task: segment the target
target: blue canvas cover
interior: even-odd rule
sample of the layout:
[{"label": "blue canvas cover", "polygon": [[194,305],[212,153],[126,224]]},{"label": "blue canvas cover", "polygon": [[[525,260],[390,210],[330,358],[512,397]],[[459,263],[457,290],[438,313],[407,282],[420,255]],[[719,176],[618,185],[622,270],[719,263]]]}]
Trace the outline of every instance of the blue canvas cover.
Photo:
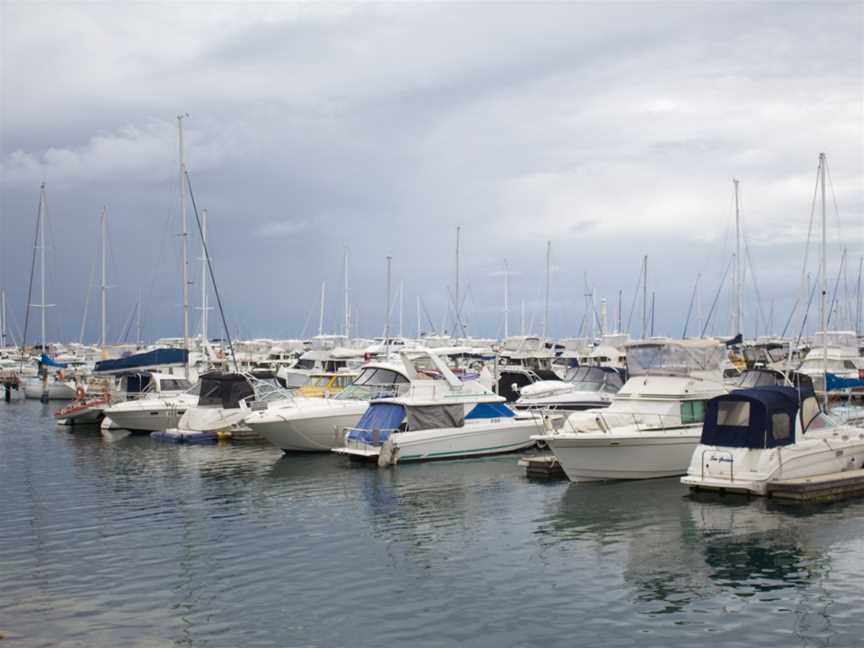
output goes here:
[{"label": "blue canvas cover", "polygon": [[465,416],[465,420],[474,419],[508,418],[516,415],[505,403],[479,403]]},{"label": "blue canvas cover", "polygon": [[405,417],[405,410],[402,405],[389,403],[373,403],[367,409],[356,426],[351,431],[348,436],[348,440],[354,440],[373,445],[379,445],[388,439],[391,432],[399,427]]},{"label": "blue canvas cover", "polygon": [[[739,447],[759,449],[792,444],[795,440],[795,424],[800,399],[812,396],[812,392],[801,392],[792,387],[780,386],[766,386],[757,388],[734,390],[728,394],[711,399],[707,405],[701,440],[701,444],[724,447]],[[719,410],[724,404],[749,403],[749,419],[745,425],[722,425],[718,423]],[[774,437],[772,418],[776,414],[788,414],[790,425],[787,437],[779,439]]]},{"label": "blue canvas cover", "polygon": [[834,391],[864,387],[864,379],[846,378],[840,377],[830,372],[826,374],[827,391]]},{"label": "blue canvas cover", "polygon": [[97,361],[94,368],[94,373],[117,373],[134,372],[146,368],[159,367],[173,365],[185,365],[188,358],[188,353],[186,349],[163,348],[143,353],[130,355],[117,359]]},{"label": "blue canvas cover", "polygon": [[49,357],[47,354],[43,353],[40,360],[39,359],[39,364],[43,366],[61,368],[66,368],[68,364],[59,362]]}]

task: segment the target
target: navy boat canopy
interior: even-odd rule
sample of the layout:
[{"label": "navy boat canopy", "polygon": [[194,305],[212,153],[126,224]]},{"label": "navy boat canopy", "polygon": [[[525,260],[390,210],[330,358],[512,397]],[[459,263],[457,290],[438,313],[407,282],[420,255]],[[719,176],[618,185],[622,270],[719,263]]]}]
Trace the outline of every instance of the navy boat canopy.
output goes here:
[{"label": "navy boat canopy", "polygon": [[187,349],[162,348],[143,353],[130,355],[120,358],[95,362],[94,373],[115,373],[136,372],[146,368],[152,368],[173,365],[181,366],[186,364],[188,357]]},{"label": "navy boat canopy", "polygon": [[391,432],[399,428],[405,416],[405,409],[401,404],[387,403],[372,403],[367,409],[357,424],[348,435],[348,440],[355,440],[372,445],[379,445],[388,439]]},{"label": "navy boat canopy", "polygon": [[242,374],[213,371],[201,376],[200,381],[201,385],[198,402],[198,406],[214,406],[226,409],[239,409],[240,401],[251,397],[254,401],[255,393],[247,378]]},{"label": "navy boat canopy", "polygon": [[[826,374],[827,380],[827,387],[828,391],[836,391],[864,387],[864,376],[858,379],[852,378],[846,378],[838,376],[829,372]],[[859,369],[859,376],[863,374]]]},{"label": "navy boat canopy", "polygon": [[801,401],[812,399],[818,414],[818,407],[811,391],[782,386],[765,386],[757,388],[736,390],[710,400],[707,405],[701,440],[702,444],[722,447],[769,448],[795,443],[796,418]]}]

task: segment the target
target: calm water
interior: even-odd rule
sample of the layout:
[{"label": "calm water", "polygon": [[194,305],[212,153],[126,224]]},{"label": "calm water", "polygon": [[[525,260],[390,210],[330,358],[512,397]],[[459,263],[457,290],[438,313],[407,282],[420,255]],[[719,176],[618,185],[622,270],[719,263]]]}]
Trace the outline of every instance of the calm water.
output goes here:
[{"label": "calm water", "polygon": [[335,456],[288,457],[266,446],[170,447],[140,437],[107,443],[95,430],[70,432],[53,424],[50,408],[35,402],[0,403],[0,613],[1,646],[437,646],[464,643],[474,646],[562,645],[573,646],[861,646],[864,627],[861,603],[864,586],[864,500],[800,512],[757,501],[692,501],[676,480],[596,485],[540,484],[525,480],[513,457],[404,466],[394,470],[354,467]]}]

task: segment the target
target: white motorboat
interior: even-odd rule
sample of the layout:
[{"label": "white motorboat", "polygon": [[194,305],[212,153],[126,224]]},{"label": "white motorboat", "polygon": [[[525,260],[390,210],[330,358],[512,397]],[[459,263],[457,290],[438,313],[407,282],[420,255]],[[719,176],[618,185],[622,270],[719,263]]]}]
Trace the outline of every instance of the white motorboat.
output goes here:
[{"label": "white motorboat", "polygon": [[230,438],[233,433],[253,410],[256,402],[265,403],[269,400],[284,399],[287,394],[285,390],[271,383],[257,379],[248,374],[213,371],[201,376],[198,399],[196,403],[187,407],[185,412],[178,420],[176,426],[166,429],[152,432],[150,437],[156,440],[175,443],[203,443],[215,441],[221,438]]},{"label": "white motorboat", "polygon": [[498,396],[474,380],[461,382],[434,351],[428,350],[421,352],[416,350],[409,355],[405,350],[401,354],[411,385],[406,395],[372,401],[358,423],[346,431],[345,446],[332,451],[354,459],[376,461],[380,467],[405,462],[478,456],[516,451],[535,445],[532,436],[544,428],[543,416],[528,412],[515,412],[507,406],[503,397]]},{"label": "white motorboat", "polygon": [[135,380],[135,385],[126,387],[126,401],[113,404],[105,409],[101,426],[103,430],[123,429],[133,433],[149,433],[175,426],[187,409],[198,401],[199,384],[192,386],[183,376],[153,372],[148,372],[147,379],[141,378],[142,374],[135,374],[135,377],[123,377],[128,381]]},{"label": "white motorboat", "polygon": [[395,396],[405,391],[410,384],[402,365],[381,362],[366,364],[354,382],[332,398],[304,398],[295,396],[278,402],[268,402],[261,410],[252,412],[245,420],[245,425],[277,447],[287,452],[328,452],[344,442],[344,428],[356,425],[371,400],[388,396]]},{"label": "white motorboat", "polygon": [[857,337],[855,331],[829,331],[816,333],[813,346],[798,368],[796,372],[809,376],[812,380],[817,393],[824,393],[826,372],[843,379],[858,379],[864,376],[864,359],[860,356]]},{"label": "white motorboat", "polygon": [[864,467],[864,428],[838,424],[830,417],[821,412],[813,391],[784,386],[769,386],[735,391],[713,399],[708,404],[700,443],[693,452],[687,473],[680,481],[694,489],[711,490],[766,495],[773,481],[816,477]]},{"label": "white motorboat", "polygon": [[66,378],[62,371],[54,374],[49,374],[42,377],[28,378],[23,381],[23,389],[25,397],[29,399],[45,400],[75,400],[78,386],[75,380]]},{"label": "white motorboat", "polygon": [[520,397],[514,404],[517,409],[552,409],[558,411],[575,411],[609,407],[614,396],[623,385],[621,374],[613,368],[594,366],[571,367],[563,381],[540,381],[526,386],[520,390]]},{"label": "white motorboat", "polygon": [[626,349],[630,378],[613,398],[611,405],[604,410],[588,410],[571,414],[560,429],[535,437],[538,442],[547,444],[554,453],[568,478],[573,481],[658,478],[685,474],[693,450],[699,442],[706,402],[715,396],[726,393],[720,368],[726,350],[715,340],[654,340],[627,344]]},{"label": "white motorboat", "polygon": [[499,353],[499,363],[497,369],[497,393],[505,398],[507,402],[515,402],[518,398],[521,391],[525,386],[541,381],[557,381],[562,377],[554,371],[557,367],[553,365],[554,353],[546,347],[544,340],[535,336],[511,336],[503,341]]}]

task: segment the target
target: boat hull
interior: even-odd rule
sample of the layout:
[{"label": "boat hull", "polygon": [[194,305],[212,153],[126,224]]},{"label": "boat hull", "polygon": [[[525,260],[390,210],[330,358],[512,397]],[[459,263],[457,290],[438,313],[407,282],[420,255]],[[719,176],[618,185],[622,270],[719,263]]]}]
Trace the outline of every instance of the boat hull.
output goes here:
[{"label": "boat hull", "polygon": [[568,478],[572,481],[635,480],[680,476],[686,473],[693,451],[699,443],[701,432],[700,427],[674,431],[668,430],[656,433],[644,431],[631,434],[597,433],[583,433],[542,436],[538,439],[547,443],[555,455]]},{"label": "boat hull", "polygon": [[304,417],[287,415],[283,418],[275,418],[279,415],[268,416],[266,420],[247,419],[246,424],[255,432],[261,435],[270,443],[286,452],[328,452],[332,449],[342,446],[344,442],[344,429],[356,425],[366,408],[367,403],[361,403],[355,408]]},{"label": "boat hull", "polygon": [[490,422],[467,422],[463,427],[395,433],[381,446],[373,446],[350,440],[344,448],[335,448],[334,452],[356,459],[372,460],[377,458],[378,466],[394,465],[398,463],[461,458],[508,453],[517,451],[536,445],[532,437],[544,427],[540,416],[528,416]]},{"label": "boat hull", "polygon": [[76,397],[76,389],[74,385],[69,383],[57,381],[51,382],[44,386],[41,380],[35,379],[24,382],[24,394],[27,399],[68,400],[74,400]]},{"label": "boat hull", "polygon": [[177,426],[180,419],[185,412],[185,408],[164,408],[154,404],[153,408],[132,410],[106,411],[106,416],[112,428],[124,429],[131,432],[148,433],[164,430]]}]

